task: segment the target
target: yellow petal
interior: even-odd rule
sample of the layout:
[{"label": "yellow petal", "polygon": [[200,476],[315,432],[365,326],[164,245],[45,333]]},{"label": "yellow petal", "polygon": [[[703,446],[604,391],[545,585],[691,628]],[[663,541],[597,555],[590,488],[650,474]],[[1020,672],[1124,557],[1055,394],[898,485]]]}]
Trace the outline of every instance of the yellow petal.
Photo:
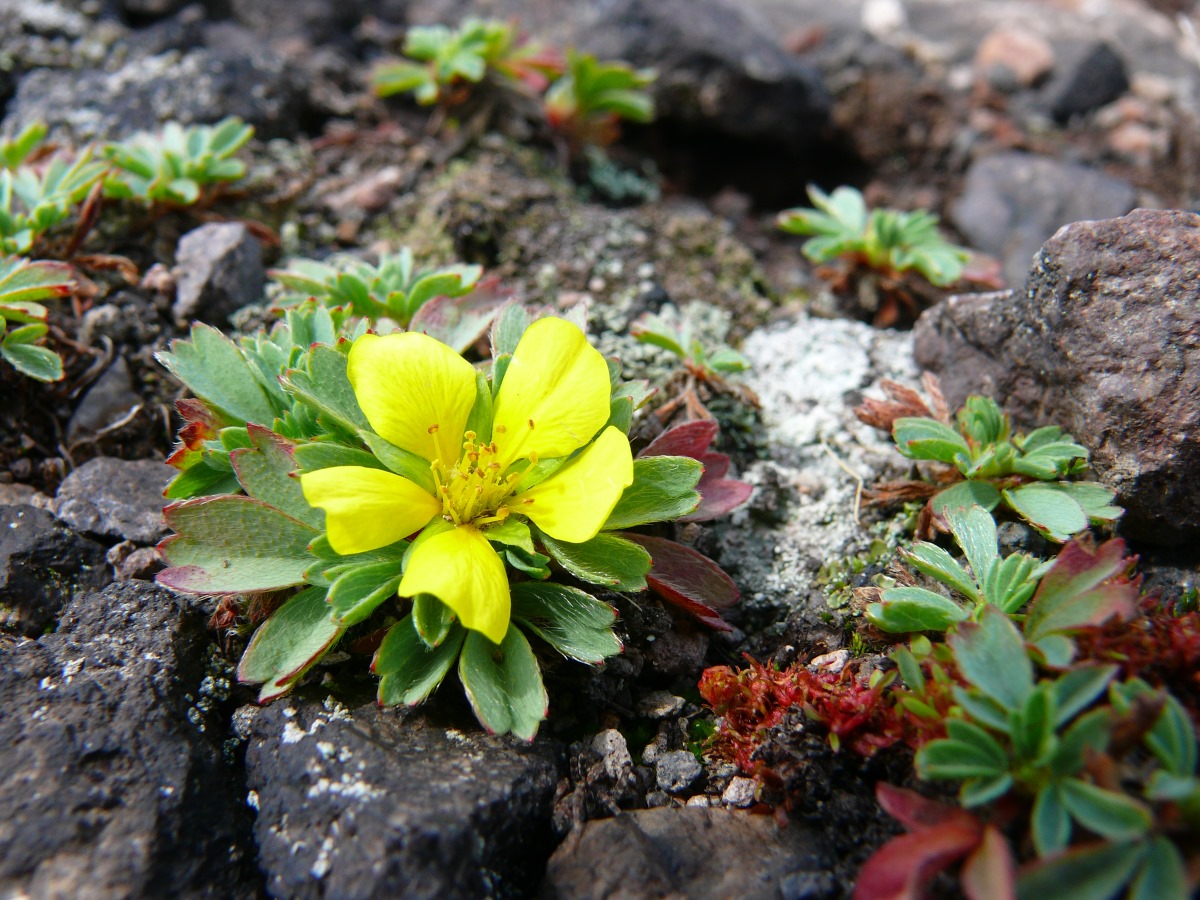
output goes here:
[{"label": "yellow petal", "polygon": [[441,509],[441,503],[424,490],[401,476],[374,468],[346,466],[322,469],[299,476],[304,495],[309,505],[325,510],[327,538],[336,553],[347,555],[377,549],[393,543],[424,527]]},{"label": "yellow petal", "polygon": [[607,421],[610,413],[610,385],[607,365],[601,354],[588,343],[584,334],[574,325],[559,318],[543,318],[532,323],[520,340],[504,378],[494,406],[493,437],[503,466],[534,453],[541,459],[565,456],[585,445]]},{"label": "yellow petal", "polygon": [[410,597],[420,593],[431,593],[452,609],[466,628],[478,631],[494,643],[500,644],[509,626],[511,604],[508,579],[503,562],[482,532],[472,526],[459,526],[421,542],[414,550],[397,591],[401,596]]},{"label": "yellow petal", "polygon": [[575,459],[544,481],[530,489],[519,493],[505,504],[513,511],[526,516],[551,537],[571,543],[581,543],[594,537],[608,518],[624,490],[633,480],[633,463],[628,437],[616,427],[610,426]]},{"label": "yellow petal", "polygon": [[448,346],[424,334],[410,332],[384,336],[364,335],[356,340],[349,353],[348,376],[360,406],[375,432],[397,446],[431,461],[439,460],[450,466],[461,457],[465,425],[476,396],[475,368]]}]

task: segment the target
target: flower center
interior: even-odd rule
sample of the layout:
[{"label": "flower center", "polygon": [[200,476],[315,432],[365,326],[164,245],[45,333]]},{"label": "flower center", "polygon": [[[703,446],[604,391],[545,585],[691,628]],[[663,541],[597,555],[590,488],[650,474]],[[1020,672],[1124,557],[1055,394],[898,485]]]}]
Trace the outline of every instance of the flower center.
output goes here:
[{"label": "flower center", "polygon": [[[497,458],[499,454],[495,442],[487,443],[478,442],[475,432],[468,431],[464,434],[463,453],[455,465],[449,468],[440,460],[433,462],[431,468],[443,507],[443,518],[457,525],[472,524],[477,526],[502,521],[508,516],[510,511],[503,503],[515,490],[522,473],[514,472],[505,476]],[[536,464],[536,456],[530,455],[530,464]]]}]

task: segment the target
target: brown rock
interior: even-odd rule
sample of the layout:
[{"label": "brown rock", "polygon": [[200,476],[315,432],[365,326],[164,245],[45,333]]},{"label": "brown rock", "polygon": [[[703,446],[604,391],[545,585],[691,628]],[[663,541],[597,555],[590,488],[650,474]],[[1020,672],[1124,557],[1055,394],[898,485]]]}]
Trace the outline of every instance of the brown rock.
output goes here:
[{"label": "brown rock", "polygon": [[1008,71],[1017,85],[1023,88],[1033,87],[1044,79],[1052,70],[1055,62],[1055,55],[1052,46],[1040,36],[1020,28],[1006,25],[995,29],[983,38],[976,52],[975,65],[981,76],[986,77],[996,68],[1002,68]]}]

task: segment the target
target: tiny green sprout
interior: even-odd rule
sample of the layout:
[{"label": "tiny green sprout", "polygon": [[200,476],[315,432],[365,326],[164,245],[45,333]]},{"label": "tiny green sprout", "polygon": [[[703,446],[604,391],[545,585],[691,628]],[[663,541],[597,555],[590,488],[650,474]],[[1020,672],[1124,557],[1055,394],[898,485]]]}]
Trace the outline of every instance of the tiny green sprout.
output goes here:
[{"label": "tiny green sprout", "polygon": [[54,351],[37,343],[47,334],[48,309],[38,301],[67,296],[74,287],[70,267],[64,264],[45,261],[32,262],[21,257],[0,258],[0,357],[24,375],[40,381],[53,382],[63,378],[63,361]]},{"label": "tiny green sprout", "polygon": [[624,62],[600,62],[593,55],[568,52],[567,71],[551,85],[544,98],[544,108],[547,121],[554,128],[566,134],[573,145],[607,146],[619,138],[619,124],[621,120],[643,123],[652,122],[655,112],[654,101],[646,90],[658,76],[652,69],[636,70]]},{"label": "tiny green sprout", "polygon": [[455,30],[442,25],[412,27],[407,33],[403,51],[408,60],[379,66],[372,74],[372,84],[378,96],[385,97],[401,93],[412,93],[420,105],[453,105],[465,99],[467,86],[481,83],[490,71],[536,90],[543,90],[551,76],[561,71],[561,59],[538,44],[520,39],[513,25],[502,21],[468,18]]},{"label": "tiny green sprout", "polygon": [[405,328],[427,331],[435,319],[454,318],[461,327],[462,336],[454,341],[457,349],[464,349],[484,331],[498,307],[499,299],[485,292],[474,294],[483,270],[478,265],[456,265],[427,269],[417,268],[412,252],[406,247],[398,252],[383,254],[377,266],[352,256],[339,256],[326,263],[303,259],[293,260],[286,269],[271,271],[270,276],[285,289],[276,303],[285,309],[313,297],[325,307],[341,309],[339,315],[363,316],[373,320],[387,319]]},{"label": "tiny green sprout", "polygon": [[0,253],[26,254],[41,236],[67,220],[76,205],[83,201],[105,172],[105,165],[91,160],[89,151],[85,150],[72,161],[61,155],[55,157],[47,164],[36,168],[21,166],[14,170],[0,169]]},{"label": "tiny green sprout", "polygon": [[26,162],[35,151],[39,149],[48,132],[46,124],[42,122],[31,122],[14,137],[0,139],[0,167],[8,169],[14,169]]},{"label": "tiny green sprout", "polygon": [[914,270],[935,286],[946,287],[960,280],[969,256],[965,249],[950,244],[937,232],[938,217],[924,210],[907,212],[891,209],[868,210],[861,192],[851,187],[838,187],[830,195],[811,185],[808,192],[814,208],[785,210],[778,218],[779,228],[792,234],[813,235],[803,246],[804,255],[816,263],[826,263],[839,258],[875,271],[886,277],[893,278]]},{"label": "tiny green sprout", "polygon": [[174,122],[167,123],[160,134],[140,134],[126,141],[110,143],[104,147],[103,154],[111,166],[104,183],[105,195],[110,198],[132,200],[148,205],[188,206],[200,201],[208,190],[210,196],[219,186],[241,179],[246,174],[246,164],[233,156],[253,137],[254,129],[235,117],[229,117],[214,125],[199,125],[185,128]]},{"label": "tiny green sprout", "polygon": [[660,315],[646,314],[631,329],[631,333],[639,342],[660,347],[675,355],[692,375],[703,381],[741,372],[749,368],[749,363],[744,356],[726,345],[708,349],[701,340],[694,336],[691,322],[685,317],[669,317]]}]

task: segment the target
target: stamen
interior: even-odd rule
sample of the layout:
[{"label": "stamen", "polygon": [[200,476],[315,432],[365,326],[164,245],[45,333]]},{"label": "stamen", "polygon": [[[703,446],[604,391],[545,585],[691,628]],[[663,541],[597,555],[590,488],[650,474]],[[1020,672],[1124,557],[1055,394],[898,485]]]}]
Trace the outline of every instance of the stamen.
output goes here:
[{"label": "stamen", "polygon": [[427,429],[427,433],[431,434],[431,435],[438,431],[439,425],[435,423]]}]

